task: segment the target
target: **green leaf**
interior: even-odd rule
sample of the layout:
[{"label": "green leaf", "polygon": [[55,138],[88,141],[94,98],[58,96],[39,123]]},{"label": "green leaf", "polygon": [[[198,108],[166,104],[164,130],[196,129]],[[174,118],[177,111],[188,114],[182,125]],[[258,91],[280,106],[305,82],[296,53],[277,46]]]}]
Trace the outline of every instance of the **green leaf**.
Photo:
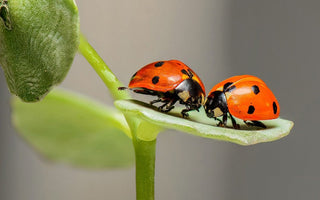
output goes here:
[{"label": "green leaf", "polygon": [[[127,114],[134,115],[152,124],[166,128],[173,129],[192,134],[193,135],[209,138],[231,142],[242,145],[252,145],[257,143],[273,141],[281,138],[289,134],[290,131],[293,126],[293,122],[279,118],[274,120],[262,121],[269,128],[261,129],[246,126],[241,120],[237,120],[240,125],[241,123],[241,129],[237,130],[232,128],[227,128],[217,127],[216,125],[219,121],[207,117],[202,107],[200,112],[193,111],[189,112],[190,116],[190,119],[186,119],[182,118],[180,113],[181,109],[175,109],[168,114],[159,112],[155,107],[145,103],[134,100],[119,100],[115,102],[116,107]],[[231,127],[231,123],[227,125]]]},{"label": "green leaf", "polygon": [[38,103],[25,103],[17,98],[13,98],[12,105],[13,111],[12,116],[14,125],[23,138],[29,143],[46,158],[50,160],[66,163],[81,167],[90,168],[124,167],[129,166],[134,163],[134,158],[132,141],[129,137],[131,134],[123,114],[114,108],[107,107],[98,103],[78,95],[72,94],[66,91],[54,90],[42,101]]},{"label": "green leaf", "polygon": [[79,44],[79,21],[78,10],[73,0],[11,0],[7,1],[0,1],[0,17],[3,23],[0,23],[0,64],[4,70],[8,86],[11,92],[27,102],[32,102],[40,100],[43,96],[47,94],[53,86],[59,84],[65,77],[72,63]]}]

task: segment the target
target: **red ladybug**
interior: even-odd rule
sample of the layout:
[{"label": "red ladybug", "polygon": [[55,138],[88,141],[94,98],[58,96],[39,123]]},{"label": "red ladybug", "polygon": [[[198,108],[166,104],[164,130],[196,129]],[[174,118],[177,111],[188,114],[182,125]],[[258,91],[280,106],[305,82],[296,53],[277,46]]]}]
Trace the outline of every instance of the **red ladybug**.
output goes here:
[{"label": "red ladybug", "polygon": [[[171,60],[167,61],[159,61],[151,63],[145,66],[135,73],[132,77],[128,87],[131,91],[132,90],[137,93],[157,96],[159,98],[150,102],[151,105],[158,102],[162,102],[165,103],[157,108],[163,112],[168,112],[174,108],[174,104],[178,101],[186,106],[186,109],[183,109],[181,113],[183,117],[187,117],[189,111],[194,110],[198,110],[204,104],[205,98],[205,89],[203,84],[199,77],[195,73],[195,72],[186,65],[180,61],[176,60]],[[125,87],[120,87],[119,90],[128,89]]]},{"label": "red ladybug", "polygon": [[227,114],[229,113],[233,126],[233,127],[237,129],[241,127],[237,124],[233,116],[243,120],[247,125],[251,125],[266,128],[266,126],[261,122],[256,120],[266,120],[278,118],[280,112],[280,108],[277,100],[272,92],[260,78],[250,75],[241,75],[229,78],[219,83],[213,87],[208,96],[204,106],[207,116],[211,118],[215,118],[223,115],[222,121],[220,120],[219,126],[226,126],[227,120]]}]

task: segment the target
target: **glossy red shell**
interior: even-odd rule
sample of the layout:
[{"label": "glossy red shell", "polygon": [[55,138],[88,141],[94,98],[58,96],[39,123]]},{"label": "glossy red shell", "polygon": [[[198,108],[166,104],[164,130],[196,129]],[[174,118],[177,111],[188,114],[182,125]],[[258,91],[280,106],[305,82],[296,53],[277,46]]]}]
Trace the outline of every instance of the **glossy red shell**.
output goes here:
[{"label": "glossy red shell", "polygon": [[224,81],[221,82],[217,84],[213,87],[209,93],[210,94],[211,94],[215,91],[223,91],[223,88],[225,84],[229,82],[230,83],[234,83],[242,79],[246,78],[253,79],[259,82],[263,82],[261,83],[266,84],[261,79],[255,76],[249,75],[237,75],[239,76],[234,76],[224,80]]},{"label": "glossy red shell", "polygon": [[222,91],[225,84],[229,82],[229,86],[225,89],[225,93],[227,102],[228,109],[231,115],[243,120],[266,120],[278,118],[280,111],[280,107],[277,100],[271,90],[267,86],[264,81],[257,77],[249,75],[243,75],[239,76],[235,76],[227,79],[214,86],[212,90],[210,91],[209,96],[212,95],[212,92],[217,90]]},{"label": "glossy red shell", "polygon": [[176,60],[170,60],[168,61],[159,61],[151,63],[143,67],[133,75],[129,84],[129,89],[138,88],[144,88],[155,91],[162,92],[166,92],[170,91],[174,89],[183,81],[189,78],[189,76],[183,73],[182,74],[182,70],[191,71],[193,75],[192,79],[198,82],[204,92],[204,85],[200,79],[193,70],[186,65],[180,61]]}]

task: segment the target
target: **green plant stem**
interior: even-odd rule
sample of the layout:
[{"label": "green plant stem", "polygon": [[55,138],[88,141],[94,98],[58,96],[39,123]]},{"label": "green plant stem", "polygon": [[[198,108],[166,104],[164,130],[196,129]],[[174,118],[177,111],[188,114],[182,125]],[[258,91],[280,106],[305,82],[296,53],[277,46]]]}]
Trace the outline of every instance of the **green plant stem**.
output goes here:
[{"label": "green plant stem", "polygon": [[129,99],[130,97],[129,93],[125,91],[118,91],[118,87],[124,86],[123,85],[112,72],[106,64],[94,49],[88,42],[85,37],[81,34],[80,35],[80,42],[79,49],[80,53],[84,56],[100,77],[108,88],[114,99]]},{"label": "green plant stem", "polygon": [[136,164],[136,200],[154,200],[154,185],[155,165],[156,140],[150,141],[146,141],[138,140],[140,139],[134,137],[133,142],[135,150]]},{"label": "green plant stem", "polygon": [[[144,141],[137,138],[137,133],[135,132],[132,136],[133,144],[135,149],[136,163],[136,192],[137,200],[154,200],[154,186],[155,164],[155,160],[156,140],[150,141]],[[98,54],[88,42],[81,33],[80,38],[79,52],[84,56],[100,77],[108,88],[114,99],[118,100],[123,99],[129,99],[130,97],[129,93],[125,91],[119,91],[118,87],[124,86],[123,85],[112,72],[102,59]],[[126,119],[131,130],[132,133],[134,129],[136,131],[141,123],[141,121],[136,118],[125,115]]]}]

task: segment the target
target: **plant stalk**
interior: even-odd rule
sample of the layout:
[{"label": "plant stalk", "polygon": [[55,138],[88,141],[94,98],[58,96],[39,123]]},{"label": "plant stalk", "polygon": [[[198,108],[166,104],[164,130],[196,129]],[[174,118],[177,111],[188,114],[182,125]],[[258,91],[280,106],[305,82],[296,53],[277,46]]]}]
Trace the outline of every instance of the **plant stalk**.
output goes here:
[{"label": "plant stalk", "polygon": [[118,87],[122,87],[123,85],[112,72],[110,69],[95,50],[94,49],[88,42],[85,37],[81,34],[80,35],[80,41],[79,50],[82,55],[83,55],[103,81],[108,88],[114,99],[118,100],[121,99],[129,99],[130,97],[129,93],[125,91],[118,91]]},{"label": "plant stalk", "polygon": [[[155,166],[155,162],[156,140],[150,141],[144,141],[137,138],[137,134],[136,133],[132,135],[133,144],[135,149],[136,165],[136,200],[154,200],[154,184]],[[81,33],[80,40],[79,51],[86,59],[103,81],[108,88],[114,99],[118,100],[123,99],[129,99],[130,97],[129,93],[125,91],[119,91],[118,87],[124,86],[123,85],[112,72],[106,64],[94,49],[88,42]],[[131,131],[135,130],[140,126],[140,121],[136,118],[125,115],[127,121]]]},{"label": "plant stalk", "polygon": [[155,162],[156,144],[156,140],[150,141],[144,141],[137,139],[139,138],[134,137],[133,142],[135,150],[136,166],[136,200],[154,200],[154,186],[155,166]]}]

